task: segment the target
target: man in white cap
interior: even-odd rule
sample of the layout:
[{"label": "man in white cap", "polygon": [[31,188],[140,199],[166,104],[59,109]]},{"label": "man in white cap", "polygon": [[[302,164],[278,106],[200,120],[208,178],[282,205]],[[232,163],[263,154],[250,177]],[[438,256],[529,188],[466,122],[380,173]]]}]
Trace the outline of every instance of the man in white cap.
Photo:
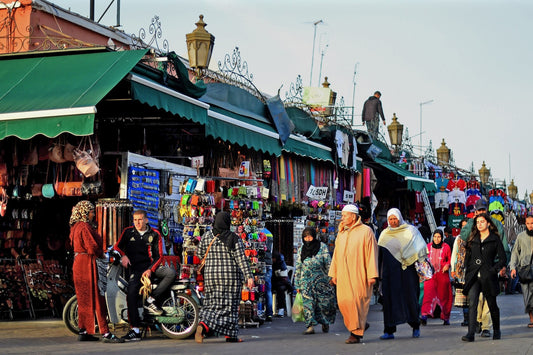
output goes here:
[{"label": "man in white cap", "polygon": [[364,333],[368,326],[367,319],[373,287],[378,277],[378,251],[376,239],[371,228],[362,223],[357,206],[353,205],[346,205],[342,211],[342,217],[339,227],[333,256],[329,272],[333,284],[337,285],[337,302],[344,319],[345,326],[350,332],[350,336],[345,342],[349,344],[360,343]]}]

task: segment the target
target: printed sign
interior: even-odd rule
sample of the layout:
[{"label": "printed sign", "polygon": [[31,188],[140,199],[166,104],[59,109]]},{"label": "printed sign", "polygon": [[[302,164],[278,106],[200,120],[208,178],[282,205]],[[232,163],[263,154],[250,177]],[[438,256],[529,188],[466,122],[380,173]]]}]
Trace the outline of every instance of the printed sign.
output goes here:
[{"label": "printed sign", "polygon": [[204,166],[204,157],[202,156],[191,157],[191,167],[196,168],[203,168]]},{"label": "printed sign", "polygon": [[315,187],[311,185],[308,190],[306,194],[309,198],[318,200],[322,200],[326,199],[327,194],[328,190],[328,187]]},{"label": "printed sign", "polygon": [[241,162],[239,170],[239,177],[249,177],[250,175],[250,161],[244,161],[242,162]]},{"label": "printed sign", "polygon": [[344,202],[353,203],[354,201],[354,193],[350,191],[346,191],[345,189],[344,194],[343,200]]}]

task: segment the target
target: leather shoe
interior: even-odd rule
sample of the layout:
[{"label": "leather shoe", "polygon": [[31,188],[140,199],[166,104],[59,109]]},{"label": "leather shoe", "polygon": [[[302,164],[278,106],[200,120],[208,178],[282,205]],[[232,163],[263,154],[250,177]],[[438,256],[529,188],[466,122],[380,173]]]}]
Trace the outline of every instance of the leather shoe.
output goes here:
[{"label": "leather shoe", "polygon": [[474,336],[464,335],[466,336],[462,336],[461,340],[464,341],[469,342],[473,342],[474,340]]},{"label": "leather shoe", "polygon": [[329,331],[329,325],[327,324],[323,324],[322,327],[322,332],[324,333],[328,333]]},{"label": "leather shoe", "polygon": [[315,333],[313,326],[311,326],[307,328],[306,331],[303,332],[303,336],[304,335],[316,334]]},{"label": "leather shoe", "polygon": [[361,337],[350,333],[350,337],[347,339],[345,341],[346,344],[353,344],[360,343],[361,341]]},{"label": "leather shoe", "polygon": [[484,330],[482,331],[480,336],[483,337],[491,337],[491,334],[489,330]]},{"label": "leather shoe", "polygon": [[493,336],[493,340],[497,340],[501,339],[501,331],[494,330]]},{"label": "leather shoe", "polygon": [[412,337],[415,338],[419,338],[420,336],[420,330],[418,329],[413,329],[412,333]]},{"label": "leather shoe", "polygon": [[369,323],[365,323],[365,327],[364,330],[366,331],[370,326],[370,324]]},{"label": "leather shoe", "polygon": [[84,333],[78,335],[78,341],[99,341],[99,338],[96,337],[90,334]]}]

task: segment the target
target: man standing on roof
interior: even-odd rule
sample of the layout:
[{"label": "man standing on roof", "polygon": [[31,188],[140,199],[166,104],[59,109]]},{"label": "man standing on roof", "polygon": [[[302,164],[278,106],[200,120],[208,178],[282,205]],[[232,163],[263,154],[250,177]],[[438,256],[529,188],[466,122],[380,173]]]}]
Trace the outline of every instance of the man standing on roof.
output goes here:
[{"label": "man standing on roof", "polygon": [[372,139],[376,141],[379,129],[379,117],[381,116],[383,124],[386,125],[385,119],[382,107],[382,104],[380,100],[381,94],[379,91],[376,91],[373,96],[370,96],[365,102],[363,107],[362,116],[362,121],[363,125],[367,124],[367,130]]}]

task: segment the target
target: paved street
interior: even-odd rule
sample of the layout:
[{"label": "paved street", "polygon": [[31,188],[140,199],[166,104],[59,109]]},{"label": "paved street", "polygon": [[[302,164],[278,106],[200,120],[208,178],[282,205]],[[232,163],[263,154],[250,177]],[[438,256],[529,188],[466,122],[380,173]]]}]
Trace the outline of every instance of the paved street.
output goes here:
[{"label": "paved street", "polygon": [[[421,328],[421,338],[412,339],[409,325],[399,325],[395,340],[379,340],[383,327],[381,305],[372,305],[368,322],[372,325],[365,335],[364,343],[351,345],[343,344],[348,335],[339,316],[328,334],[321,333],[319,326],[315,335],[300,335],[304,328],[302,323],[295,324],[288,318],[279,318],[258,328],[242,329],[241,335],[246,342],[238,344],[225,343],[223,338],[210,338],[205,340],[204,344],[196,344],[193,339],[181,340],[169,340],[159,333],[154,333],[143,341],[123,344],[81,343],[63,325],[61,320],[57,319],[30,321],[0,321],[0,354],[80,354],[84,353],[149,354],[307,354],[434,354],[533,354],[533,329],[527,329],[528,317],[523,312],[522,295],[499,295],[498,301],[502,314],[502,339],[498,341],[477,337],[474,343],[464,343],[459,338],[466,333],[466,328],[459,325],[462,320],[462,311],[454,307],[450,326],[444,327],[441,320],[430,319],[427,326]],[[121,335],[125,334],[125,329],[117,329],[116,334]]]}]

